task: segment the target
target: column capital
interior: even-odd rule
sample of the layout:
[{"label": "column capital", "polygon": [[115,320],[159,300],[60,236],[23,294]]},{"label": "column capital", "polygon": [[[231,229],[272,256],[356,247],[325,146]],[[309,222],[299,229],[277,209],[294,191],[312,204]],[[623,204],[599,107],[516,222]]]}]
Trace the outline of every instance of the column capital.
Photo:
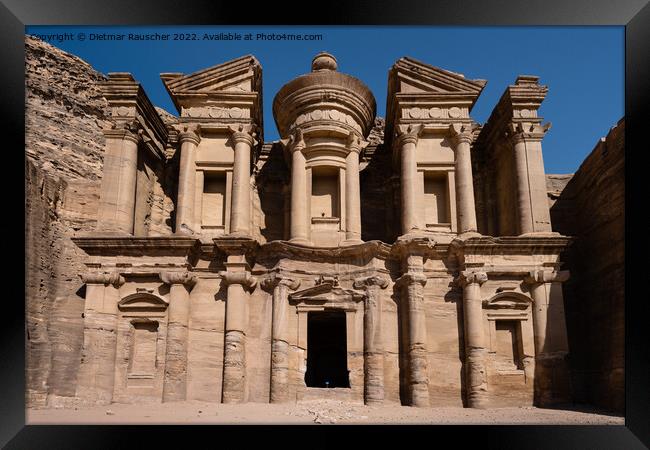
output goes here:
[{"label": "column capital", "polygon": [[252,147],[257,143],[256,138],[257,134],[255,131],[255,126],[251,124],[252,125],[243,125],[241,124],[237,127],[229,126],[229,129],[233,143],[245,143]]},{"label": "column capital", "polygon": [[384,289],[389,285],[388,281],[385,277],[378,275],[372,275],[372,276],[356,278],[354,281],[353,285],[355,289],[365,289],[367,290],[373,287],[378,287]]},{"label": "column capital", "polygon": [[415,272],[407,272],[397,279],[395,285],[402,286],[414,283],[420,284],[423,286],[427,283],[427,278],[424,274]]},{"label": "column capital", "polygon": [[537,284],[555,282],[564,282],[568,280],[570,276],[569,270],[561,271],[554,271],[536,270],[530,272],[524,279],[525,284]]},{"label": "column capital", "polygon": [[130,122],[113,123],[110,128],[101,130],[106,139],[128,140],[137,144],[139,144],[142,140],[144,130],[138,121],[135,120]]},{"label": "column capital", "polygon": [[100,272],[88,272],[79,275],[85,284],[102,284],[106,286],[110,284],[117,288],[121,287],[125,282],[125,278],[117,272],[108,273]]},{"label": "column capital", "polygon": [[246,271],[228,272],[230,271],[220,271],[219,274],[222,279],[222,283],[225,283],[226,285],[235,284],[239,284],[246,289],[253,290],[257,285],[257,279],[250,274],[250,272]]},{"label": "column capital", "polygon": [[350,132],[347,139],[346,146],[347,150],[351,153],[353,152],[359,154],[360,154],[363,149],[369,145],[369,142],[365,140],[354,132]]},{"label": "column capital", "polygon": [[399,147],[403,146],[410,143],[417,144],[419,137],[425,127],[421,124],[417,125],[401,125],[397,128],[396,133],[396,142]]},{"label": "column capital", "polygon": [[180,284],[185,285],[190,290],[197,282],[197,277],[193,274],[184,270],[179,272],[160,272],[159,275],[160,278],[163,283],[171,285],[176,284]]},{"label": "column capital", "polygon": [[295,128],[288,138],[280,140],[281,144],[291,153],[293,153],[296,151],[302,151],[306,146],[302,129],[298,128]]},{"label": "column capital", "polygon": [[463,143],[471,144],[473,140],[473,133],[474,129],[473,124],[465,123],[453,123],[455,124],[450,124],[449,129],[450,135],[452,142],[456,145]]},{"label": "column capital", "polygon": [[286,286],[290,290],[294,290],[298,289],[301,283],[299,279],[291,278],[283,274],[277,273],[271,273],[268,277],[264,278],[261,284],[262,288],[269,291],[273,291],[274,288],[279,285]]},{"label": "column capital", "polygon": [[200,133],[200,127],[198,125],[194,127],[184,126],[182,131],[178,134],[178,139],[181,144],[188,142],[192,143],[196,146],[198,146],[201,140]]},{"label": "column capital", "polygon": [[461,287],[463,287],[473,283],[482,284],[488,280],[488,276],[486,272],[471,270],[465,270],[460,273],[458,280]]},{"label": "column capital", "polygon": [[551,122],[544,125],[538,123],[518,122],[516,123],[509,123],[506,130],[506,135],[514,145],[521,142],[540,142],[546,133],[551,127]]}]

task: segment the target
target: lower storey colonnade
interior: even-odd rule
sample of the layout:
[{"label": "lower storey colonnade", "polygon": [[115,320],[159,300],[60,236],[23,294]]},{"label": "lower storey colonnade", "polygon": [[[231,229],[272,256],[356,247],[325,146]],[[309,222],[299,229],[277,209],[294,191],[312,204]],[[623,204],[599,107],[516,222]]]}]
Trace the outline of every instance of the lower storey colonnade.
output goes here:
[{"label": "lower storey colonnade", "polygon": [[[111,268],[91,270],[82,277],[86,285],[83,346],[76,393],[78,401],[103,404],[112,402],[204,400],[227,403],[256,402],[289,403],[312,398],[334,398],[373,405],[396,403],[418,407],[457,406],[484,408],[506,405],[551,405],[571,398],[566,360],[568,351],[561,285],[568,275],[532,260],[518,267],[475,266],[458,271],[446,269],[444,260],[434,258],[435,245],[405,246],[390,259],[371,258],[367,266],[360,268],[357,261],[363,251],[389,250],[366,242],[362,251],[342,253],[340,265],[316,260],[300,247],[303,258],[276,260],[270,272],[249,257],[256,246],[233,241],[220,244],[226,255],[221,271],[202,270],[179,264],[160,271]],[[294,247],[279,243],[288,253]]]}]

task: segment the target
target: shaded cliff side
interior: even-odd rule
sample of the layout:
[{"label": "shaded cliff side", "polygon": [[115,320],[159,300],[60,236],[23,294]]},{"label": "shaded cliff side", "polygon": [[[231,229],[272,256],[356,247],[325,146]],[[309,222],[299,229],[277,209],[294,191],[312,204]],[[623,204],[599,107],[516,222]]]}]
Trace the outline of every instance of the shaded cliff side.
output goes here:
[{"label": "shaded cliff side", "polygon": [[571,271],[571,279],[564,284],[565,307],[570,350],[575,402],[587,403],[620,412],[624,412],[624,330],[625,216],[624,212],[625,178],[624,119],[609,131],[606,138],[601,139],[560,194],[551,210],[551,214],[554,230],[566,235],[574,236],[575,240],[564,256],[565,268]]}]

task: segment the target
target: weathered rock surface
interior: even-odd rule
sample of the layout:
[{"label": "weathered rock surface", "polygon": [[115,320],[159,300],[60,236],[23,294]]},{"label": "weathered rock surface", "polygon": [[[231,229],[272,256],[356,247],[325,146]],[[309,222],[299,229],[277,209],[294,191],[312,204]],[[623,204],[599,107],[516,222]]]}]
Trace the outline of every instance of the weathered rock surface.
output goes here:
[{"label": "weathered rock surface", "polygon": [[622,118],[617,125],[610,130],[606,138],[601,139],[560,194],[551,210],[552,219],[555,231],[575,237],[575,242],[565,254],[566,268],[571,271],[571,278],[564,286],[566,316],[570,347],[575,401],[588,403],[620,412],[624,411],[624,318],[625,230],[624,121]]},{"label": "weathered rock surface", "polygon": [[76,231],[90,230],[95,226],[102,166],[104,139],[100,129],[107,124],[107,104],[95,83],[105,78],[82,60],[35,39],[26,36],[26,141],[25,190],[26,247],[27,399],[29,406],[45,406],[48,402],[48,385],[50,405],[57,405],[57,399],[74,396],[83,334],[83,293],[79,291],[82,284],[78,275],[83,269],[83,252],[69,239]]},{"label": "weathered rock surface", "polygon": [[561,194],[563,190],[570,181],[574,174],[547,174],[546,176],[547,192],[549,200],[549,208],[553,206]]},{"label": "weathered rock surface", "polygon": [[100,180],[104,148],[105,141],[100,129],[108,125],[108,104],[101,94],[97,82],[105,80],[105,77],[79,58],[34,38],[26,37],[26,118],[26,156],[34,161],[37,167],[55,176],[62,176],[67,180],[77,179]]}]

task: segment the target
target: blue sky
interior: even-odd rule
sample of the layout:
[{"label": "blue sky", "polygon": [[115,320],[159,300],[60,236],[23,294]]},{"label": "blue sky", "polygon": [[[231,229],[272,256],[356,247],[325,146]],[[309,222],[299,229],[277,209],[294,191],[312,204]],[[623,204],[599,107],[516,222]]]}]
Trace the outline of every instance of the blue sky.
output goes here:
[{"label": "blue sky", "polygon": [[[437,27],[313,26],[305,27],[253,26],[96,27],[90,26],[30,26],[25,29],[28,34],[72,33],[75,39],[52,44],[85,60],[100,72],[131,72],[142,84],[154,104],[177,115],[159,77],[162,72],[193,72],[247,54],[254,54],[263,67],[264,140],[270,141],[278,138],[271,110],[273,98],[281,86],[293,78],[310,70],[311,59],[319,51],[329,51],[337,57],[340,71],[353,75],[367,84],[376,96],[378,116],[385,116],[388,69],[401,56],[410,56],[432,65],[463,74],[471,79],[487,79],[488,83],[472,111],[472,117],[480,123],[484,123],[506,87],[520,74],[538,75],[542,84],[548,85],[549,92],[539,114],[553,125],[542,143],[546,173],[573,173],[599,140],[624,114],[624,27]],[[321,41],[172,41],[89,41],[89,33],[135,33],[196,33],[199,39],[206,33],[266,33],[323,34]],[[78,33],[86,33],[86,41],[77,40]]]}]

